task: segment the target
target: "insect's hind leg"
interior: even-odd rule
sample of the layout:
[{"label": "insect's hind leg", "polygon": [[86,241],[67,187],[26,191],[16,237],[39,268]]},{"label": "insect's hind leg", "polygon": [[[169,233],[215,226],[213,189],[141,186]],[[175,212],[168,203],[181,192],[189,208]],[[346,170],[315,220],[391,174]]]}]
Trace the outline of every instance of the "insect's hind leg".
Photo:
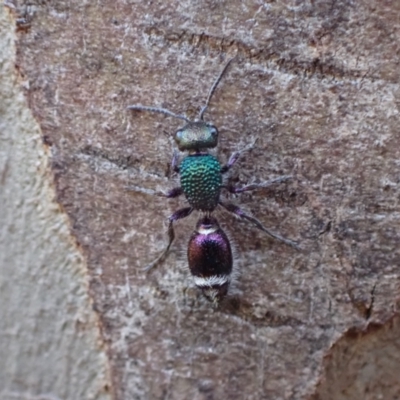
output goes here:
[{"label": "insect's hind leg", "polygon": [[144,268],[144,271],[149,271],[164,261],[168,254],[170,248],[174,240],[175,236],[173,225],[173,222],[178,221],[176,220],[182,219],[188,216],[192,213],[193,209],[194,208],[189,207],[180,209],[174,213],[168,218],[169,222],[168,229],[168,236],[169,240],[167,246],[163,252],[152,262]]},{"label": "insect's hind leg", "polygon": [[219,204],[228,211],[240,217],[249,221],[259,229],[267,234],[273,238],[294,248],[297,250],[302,250],[298,243],[289,239],[283,237],[271,231],[262,225],[260,221],[254,217],[247,214],[242,209],[235,205],[228,203],[224,203],[220,201]]}]

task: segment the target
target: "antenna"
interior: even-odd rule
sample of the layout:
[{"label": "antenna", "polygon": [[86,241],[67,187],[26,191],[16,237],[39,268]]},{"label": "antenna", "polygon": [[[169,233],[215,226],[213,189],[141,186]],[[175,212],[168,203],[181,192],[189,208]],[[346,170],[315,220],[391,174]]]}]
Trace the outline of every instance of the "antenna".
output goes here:
[{"label": "antenna", "polygon": [[220,81],[225,73],[227,69],[230,64],[236,57],[233,57],[228,61],[219,75],[213,84],[209,91],[206,103],[202,108],[199,114],[199,120],[203,120],[203,116],[208,106],[213,94],[217,87]]},{"label": "antenna", "polygon": [[131,105],[126,108],[132,110],[145,111],[159,113],[169,116],[184,120],[185,121],[189,123],[191,121],[185,116],[176,114],[166,109],[162,108],[145,106],[141,105]]},{"label": "antenna", "polygon": [[[183,120],[189,123],[191,122],[186,116],[173,113],[167,109],[150,106],[145,106],[138,104],[136,105],[131,105],[127,107],[127,109],[141,111],[146,111],[150,112],[159,113],[176,118]],[[204,113],[207,109],[213,95],[218,85],[229,66],[232,61],[236,58],[236,56],[230,59],[229,59],[217,78],[214,82],[209,91],[207,99],[205,105],[201,109],[199,115],[199,120],[202,121]]]}]

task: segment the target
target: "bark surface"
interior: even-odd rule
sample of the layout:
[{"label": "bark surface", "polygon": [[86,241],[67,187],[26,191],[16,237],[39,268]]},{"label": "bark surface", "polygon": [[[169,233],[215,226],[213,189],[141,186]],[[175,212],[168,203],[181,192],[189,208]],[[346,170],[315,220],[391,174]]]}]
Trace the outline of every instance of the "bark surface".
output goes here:
[{"label": "bark surface", "polygon": [[29,108],[21,86],[23,82],[16,68],[16,46],[15,17],[8,7],[1,5],[0,10],[0,400],[107,400],[111,398],[106,349],[100,335],[97,315],[91,307],[85,262],[80,251],[72,241],[67,218],[55,200],[55,192],[48,163],[48,154],[43,145],[40,129]]},{"label": "bark surface", "polygon": [[[240,1],[105,1],[84,3],[73,1],[39,2],[18,8],[32,20],[20,33],[18,66],[25,77],[29,104],[43,132],[43,141],[50,149],[58,200],[71,220],[72,234],[85,253],[93,301],[102,323],[103,337],[108,343],[115,398],[182,399],[348,399],[399,398],[400,386],[393,373],[400,365],[399,323],[397,313],[400,290],[399,122],[400,2],[367,1],[264,2]],[[272,230],[302,243],[301,253],[271,239],[253,227],[220,211],[216,215],[236,248],[235,266],[239,274],[236,293],[215,312],[192,286],[186,263],[186,245],[196,221],[196,214],[176,224],[177,238],[167,262],[147,275],[142,270],[163,248],[167,242],[165,219],[186,201],[166,200],[141,193],[127,193],[126,186],[165,190],[177,185],[176,177],[168,178],[173,149],[172,134],[181,126],[180,121],[156,114],[127,111],[128,104],[158,106],[195,117],[206,100],[209,87],[229,57],[238,55],[218,88],[205,118],[212,121],[220,130],[219,158],[226,162],[231,154],[258,139],[254,149],[242,157],[229,176],[234,183],[262,182],[280,175],[293,174],[295,179],[285,185],[228,198],[256,216]]]}]

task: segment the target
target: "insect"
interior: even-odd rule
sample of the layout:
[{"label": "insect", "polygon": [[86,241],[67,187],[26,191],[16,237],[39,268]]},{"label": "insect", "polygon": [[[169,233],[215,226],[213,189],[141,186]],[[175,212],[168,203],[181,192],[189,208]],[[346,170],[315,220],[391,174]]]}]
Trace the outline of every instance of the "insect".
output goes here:
[{"label": "insect", "polygon": [[211,123],[204,121],[203,116],[218,85],[233,59],[232,57],[226,64],[209,90],[208,96],[205,104],[201,109],[198,118],[192,121],[184,115],[179,115],[163,108],[144,106],[139,104],[128,106],[130,110],[158,113],[184,120],[186,124],[174,134],[174,138],[179,150],[187,153],[180,162],[175,151],[172,160],[172,168],[180,177],[180,186],[172,189],[167,192],[163,192],[135,187],[127,187],[128,190],[138,191],[146,194],[174,198],[184,194],[190,206],[178,210],[169,217],[168,234],[168,244],[159,256],[144,269],[148,271],[164,261],[175,238],[173,223],[186,217],[196,210],[202,213],[190,238],[188,246],[188,264],[196,286],[200,289],[207,299],[217,304],[226,296],[231,281],[233,260],[231,246],[227,236],[220,227],[217,220],[213,215],[214,210],[219,206],[241,218],[250,222],[256,227],[270,236],[294,248],[299,249],[299,245],[294,241],[285,238],[267,229],[259,220],[245,212],[237,206],[226,202],[221,199],[221,189],[236,194],[263,188],[289,180],[292,176],[284,176],[259,184],[251,184],[241,187],[223,183],[223,175],[228,172],[237,161],[242,153],[250,148],[245,148],[232,154],[226,164],[222,165],[218,159],[207,151],[217,146],[219,133],[216,127]]}]

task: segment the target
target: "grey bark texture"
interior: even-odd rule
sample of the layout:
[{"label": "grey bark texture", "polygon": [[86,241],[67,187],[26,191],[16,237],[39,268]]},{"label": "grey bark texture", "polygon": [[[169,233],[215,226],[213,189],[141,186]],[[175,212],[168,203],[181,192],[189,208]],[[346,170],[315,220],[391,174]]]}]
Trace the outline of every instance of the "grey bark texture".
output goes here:
[{"label": "grey bark texture", "polygon": [[[21,14],[17,61],[30,107],[42,131],[43,146],[49,149],[58,202],[69,217],[72,234],[85,258],[93,303],[100,319],[103,339],[107,342],[113,393],[116,399],[395,399],[400,397],[400,386],[396,372],[400,366],[399,317],[400,271],[399,98],[400,3],[371,0],[258,2],[254,1],[120,1],[82,2],[72,1],[17,3],[15,12]],[[256,216],[272,230],[302,243],[301,253],[271,239],[248,224],[220,211],[216,216],[236,247],[235,267],[239,274],[237,287],[219,309],[213,310],[192,286],[185,256],[187,242],[196,221],[196,214],[176,224],[177,239],[167,262],[147,275],[141,270],[167,244],[165,219],[186,201],[170,200],[125,191],[126,186],[167,189],[177,185],[176,177],[168,178],[173,149],[172,135],[181,125],[179,121],[161,115],[127,111],[128,104],[156,105],[194,118],[206,99],[208,89],[228,58],[237,56],[216,92],[206,116],[220,129],[219,159],[226,161],[231,153],[257,140],[255,148],[241,158],[229,177],[234,183],[262,182],[280,175],[295,175],[292,182],[230,199]]]},{"label": "grey bark texture", "polygon": [[23,93],[20,76],[16,68],[16,44],[15,19],[9,8],[0,5],[0,223],[0,400],[48,400],[69,399],[107,400],[111,398],[106,347],[100,335],[98,317],[93,311],[88,293],[88,278],[83,257],[71,239],[67,218],[55,200],[55,195],[47,152],[42,143],[40,129],[29,108]]}]

